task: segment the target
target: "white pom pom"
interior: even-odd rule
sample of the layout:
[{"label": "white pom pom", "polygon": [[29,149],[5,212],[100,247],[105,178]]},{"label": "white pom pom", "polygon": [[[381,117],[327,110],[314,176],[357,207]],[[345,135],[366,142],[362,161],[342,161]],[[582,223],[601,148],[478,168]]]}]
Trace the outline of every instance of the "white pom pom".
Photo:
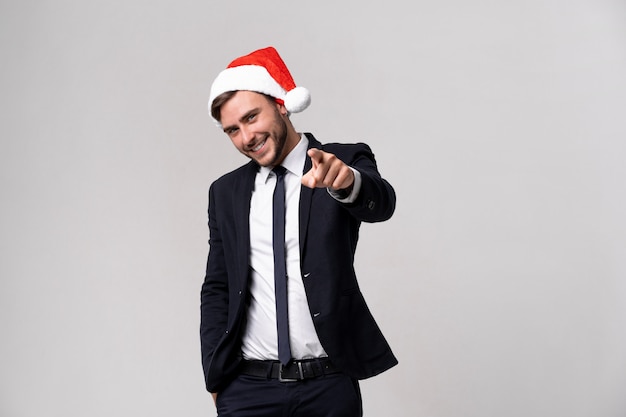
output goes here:
[{"label": "white pom pom", "polygon": [[291,113],[296,113],[300,112],[304,110],[310,105],[311,99],[310,93],[307,88],[301,87],[296,87],[290,91],[286,94],[284,100],[285,108]]}]

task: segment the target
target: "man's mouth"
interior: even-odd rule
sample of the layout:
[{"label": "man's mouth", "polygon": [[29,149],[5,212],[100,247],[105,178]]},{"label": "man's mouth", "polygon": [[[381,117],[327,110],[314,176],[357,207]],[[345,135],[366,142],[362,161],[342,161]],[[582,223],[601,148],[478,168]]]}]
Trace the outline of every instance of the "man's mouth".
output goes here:
[{"label": "man's mouth", "polygon": [[262,141],[253,148],[252,149],[253,152],[257,152],[258,151],[263,147],[266,142],[267,139],[266,139]]}]

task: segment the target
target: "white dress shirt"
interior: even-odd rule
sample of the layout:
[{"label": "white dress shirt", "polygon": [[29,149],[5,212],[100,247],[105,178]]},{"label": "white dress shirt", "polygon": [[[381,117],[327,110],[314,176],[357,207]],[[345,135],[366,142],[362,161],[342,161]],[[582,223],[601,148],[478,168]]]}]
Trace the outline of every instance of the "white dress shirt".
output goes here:
[{"label": "white dress shirt", "polygon": [[[278,360],[276,312],[274,285],[274,269],[272,236],[273,220],[273,194],[277,178],[270,167],[261,167],[256,175],[254,188],[250,205],[250,254],[249,261],[251,270],[250,295],[246,326],[242,339],[242,353],[245,360]],[[289,332],[292,355],[293,359],[307,359],[327,356],[317,336],[309,310],[300,267],[299,232],[299,206],[301,183],[308,144],[307,136],[301,135],[301,140],[281,164],[287,171],[285,178],[286,226],[285,224],[286,266],[288,281],[288,289]],[[358,178],[350,196],[340,201],[349,202],[355,199],[360,187],[360,175],[353,169]]]}]

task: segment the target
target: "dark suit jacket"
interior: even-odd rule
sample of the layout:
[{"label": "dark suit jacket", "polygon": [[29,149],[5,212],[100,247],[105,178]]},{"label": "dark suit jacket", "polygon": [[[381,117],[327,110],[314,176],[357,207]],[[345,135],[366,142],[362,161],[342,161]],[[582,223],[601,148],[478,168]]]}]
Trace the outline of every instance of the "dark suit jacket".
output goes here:
[{"label": "dark suit jacket", "polygon": [[[395,208],[395,193],[391,185],[380,176],[371,150],[366,144],[321,144],[308,132],[309,145],[334,154],[347,164],[358,170],[362,178],[362,186],[357,200],[351,204],[342,204],[333,199],[324,188],[312,189],[302,186],[299,209],[301,269],[310,310],[318,337],[333,363],[346,374],[357,379],[364,379],[381,373],[398,363],[370,312],[358,286],[353,264],[360,223],[383,221],[391,217]],[[201,292],[201,336],[202,358],[207,389],[212,392],[219,391],[232,377],[240,361],[240,336],[246,316],[246,300],[248,296],[250,238],[249,233],[249,215],[251,195],[258,165],[252,161],[214,181],[209,190],[209,216],[210,246],[205,280]],[[311,160],[307,155],[304,172],[311,168]]]}]

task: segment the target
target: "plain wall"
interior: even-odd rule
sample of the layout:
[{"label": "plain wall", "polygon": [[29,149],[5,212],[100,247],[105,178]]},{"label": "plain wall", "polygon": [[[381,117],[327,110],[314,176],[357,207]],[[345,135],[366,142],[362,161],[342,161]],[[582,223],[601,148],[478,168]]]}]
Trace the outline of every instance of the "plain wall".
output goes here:
[{"label": "plain wall", "polygon": [[232,58],[271,44],[278,48],[297,82],[312,91],[312,107],[291,118],[299,130],[312,132],[322,141],[367,142],[373,148],[384,176],[395,186],[398,196],[397,213],[388,223],[363,225],[356,267],[368,303],[399,359],[401,365],[362,384],[366,416],[446,417],[624,417],[626,406],[626,5],[619,0],[411,1],[362,2],[200,1],[1,1],[0,5],[0,196],[0,417],[214,416],[213,402],[204,389],[199,350],[199,297],[208,247],[207,188],[216,177],[246,162],[223,133],[212,124],[206,109],[211,80]]}]

